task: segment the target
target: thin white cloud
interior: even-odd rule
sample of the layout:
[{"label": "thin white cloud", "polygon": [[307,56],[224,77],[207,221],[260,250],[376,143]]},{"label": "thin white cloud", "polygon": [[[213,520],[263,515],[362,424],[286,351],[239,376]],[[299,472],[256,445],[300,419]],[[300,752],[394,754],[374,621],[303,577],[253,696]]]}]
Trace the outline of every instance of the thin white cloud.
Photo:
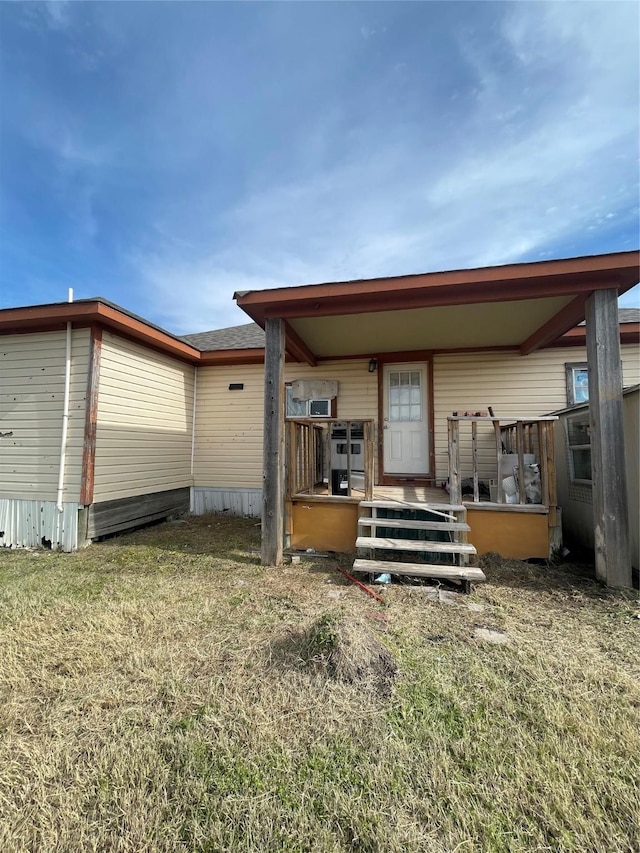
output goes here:
[{"label": "thin white cloud", "polygon": [[184,334],[241,324],[248,321],[246,315],[233,304],[231,297],[235,291],[248,290],[280,286],[282,282],[262,274],[243,273],[236,266],[228,268],[220,264],[219,259],[214,256],[201,258],[193,261],[169,262],[166,257],[146,256],[134,257],[130,260],[145,284],[147,304],[145,316],[149,316],[151,310],[158,323],[177,334]]},{"label": "thin white cloud", "polygon": [[71,4],[66,0],[47,0],[45,6],[50,25],[54,29],[65,29],[69,27],[71,23]]}]

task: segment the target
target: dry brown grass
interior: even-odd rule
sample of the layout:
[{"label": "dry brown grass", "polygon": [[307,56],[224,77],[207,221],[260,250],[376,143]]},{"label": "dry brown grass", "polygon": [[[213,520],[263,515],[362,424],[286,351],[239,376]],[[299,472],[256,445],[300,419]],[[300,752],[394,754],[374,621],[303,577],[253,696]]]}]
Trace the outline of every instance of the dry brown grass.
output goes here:
[{"label": "dry brown grass", "polygon": [[[630,595],[608,592],[576,572],[489,559],[485,568],[489,581],[470,597],[453,596],[453,604],[432,600],[423,589],[395,585],[385,590],[385,609],[346,582],[325,559],[276,570],[258,566],[258,529],[253,521],[212,516],[157,527],[99,544],[77,555],[36,552],[0,552],[0,848],[4,851],[368,851],[637,851],[640,847],[638,808],[640,768],[638,602]],[[382,659],[390,676],[384,689],[368,689],[367,673]],[[508,644],[495,646],[475,638],[478,626],[506,633]]]}]

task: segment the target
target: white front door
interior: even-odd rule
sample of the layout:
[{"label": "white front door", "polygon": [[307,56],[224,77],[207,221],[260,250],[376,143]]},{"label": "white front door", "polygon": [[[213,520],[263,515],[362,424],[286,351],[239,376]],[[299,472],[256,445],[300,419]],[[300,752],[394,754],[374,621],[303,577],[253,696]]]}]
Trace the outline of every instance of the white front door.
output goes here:
[{"label": "white front door", "polygon": [[384,365],[383,433],[384,455],[384,474],[403,475],[425,475],[429,473],[429,448],[427,394],[427,372],[425,363],[414,364],[392,364]]}]

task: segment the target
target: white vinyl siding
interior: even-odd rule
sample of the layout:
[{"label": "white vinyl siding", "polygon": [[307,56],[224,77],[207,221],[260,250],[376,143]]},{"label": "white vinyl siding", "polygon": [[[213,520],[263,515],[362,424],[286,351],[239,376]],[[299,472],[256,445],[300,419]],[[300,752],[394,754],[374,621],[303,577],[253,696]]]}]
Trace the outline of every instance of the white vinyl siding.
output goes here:
[{"label": "white vinyl siding", "polygon": [[[194,465],[194,486],[199,487],[244,488],[262,488],[262,451],[264,404],[264,365],[221,367],[201,367],[198,371],[196,438]],[[337,402],[337,417],[377,419],[377,375],[368,373],[368,360],[325,361],[315,368],[298,364],[287,364],[285,368],[285,382],[308,378],[336,379],[339,383]],[[244,383],[243,390],[229,391],[230,383]]]},{"label": "white vinyl siding", "polygon": [[112,334],[105,332],[103,336],[99,383],[94,482],[94,502],[112,500],[190,486],[192,482],[190,471],[193,401],[195,367]]},{"label": "white vinyl siding", "polygon": [[[55,501],[58,483],[64,395],[66,330],[39,333],[1,336],[0,341],[0,432],[4,437],[0,438],[0,497],[36,501]],[[87,377],[90,335],[88,329],[72,330],[70,402],[63,498],[64,503],[79,501],[85,420]]]},{"label": "white vinyl siding", "polygon": [[[434,356],[434,398],[436,477],[445,480],[448,474],[447,437],[447,416],[454,411],[486,411],[490,405],[496,417],[507,422],[511,419],[541,416],[566,406],[566,363],[586,361],[586,348],[571,348],[546,349],[521,358],[517,352],[487,352],[438,354]],[[480,476],[495,477],[495,444],[492,429],[485,425],[479,425],[479,442]],[[640,381],[640,345],[624,345],[622,349],[623,379],[625,386],[632,385]],[[471,476],[470,441],[470,425],[462,423],[461,460],[463,477]]]}]

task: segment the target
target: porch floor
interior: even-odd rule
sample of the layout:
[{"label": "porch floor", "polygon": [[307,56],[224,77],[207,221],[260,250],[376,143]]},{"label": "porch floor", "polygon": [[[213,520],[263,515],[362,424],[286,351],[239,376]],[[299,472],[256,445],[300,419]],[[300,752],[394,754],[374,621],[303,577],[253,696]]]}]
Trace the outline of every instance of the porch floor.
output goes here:
[{"label": "porch floor", "polygon": [[[451,503],[449,494],[445,489],[436,487],[417,487],[412,485],[398,486],[385,486],[375,485],[373,492],[373,500],[381,500],[416,503],[447,504]],[[467,497],[460,502],[469,509],[494,510],[506,512],[519,512],[543,514],[548,514],[548,508],[542,504],[512,504],[483,501],[475,503]],[[352,489],[352,496],[364,500],[364,493],[358,490]]]},{"label": "porch floor", "polygon": [[[392,486],[374,485],[372,500],[394,501],[412,503],[451,504],[448,492],[444,488],[408,485]],[[468,508],[473,509],[491,510],[514,513],[521,513],[548,514],[549,508],[542,504],[512,504],[483,501],[475,503],[467,498],[461,502]],[[335,497],[336,501],[349,500],[354,503],[366,500],[364,491],[353,488],[349,499],[342,497]],[[327,485],[318,484],[314,489],[314,496],[327,498]],[[306,498],[308,492],[304,491],[295,496],[294,499]]]},{"label": "porch floor", "polygon": [[[419,503],[435,503],[446,504],[450,503],[449,495],[443,488],[408,485],[402,486],[390,486],[374,485],[372,500],[378,500]],[[362,501],[366,500],[364,491],[353,487],[349,498],[353,500]],[[328,493],[327,486],[322,484],[317,484],[314,488],[314,496],[327,497]],[[296,497],[306,497],[309,492],[305,490],[299,493]]]},{"label": "porch floor", "polygon": [[[412,484],[398,486],[389,486],[375,485],[373,491],[373,500],[396,500],[400,502],[439,503],[449,504],[450,500],[447,491],[441,488],[434,487],[416,486]],[[364,493],[356,492],[359,495]]]}]

